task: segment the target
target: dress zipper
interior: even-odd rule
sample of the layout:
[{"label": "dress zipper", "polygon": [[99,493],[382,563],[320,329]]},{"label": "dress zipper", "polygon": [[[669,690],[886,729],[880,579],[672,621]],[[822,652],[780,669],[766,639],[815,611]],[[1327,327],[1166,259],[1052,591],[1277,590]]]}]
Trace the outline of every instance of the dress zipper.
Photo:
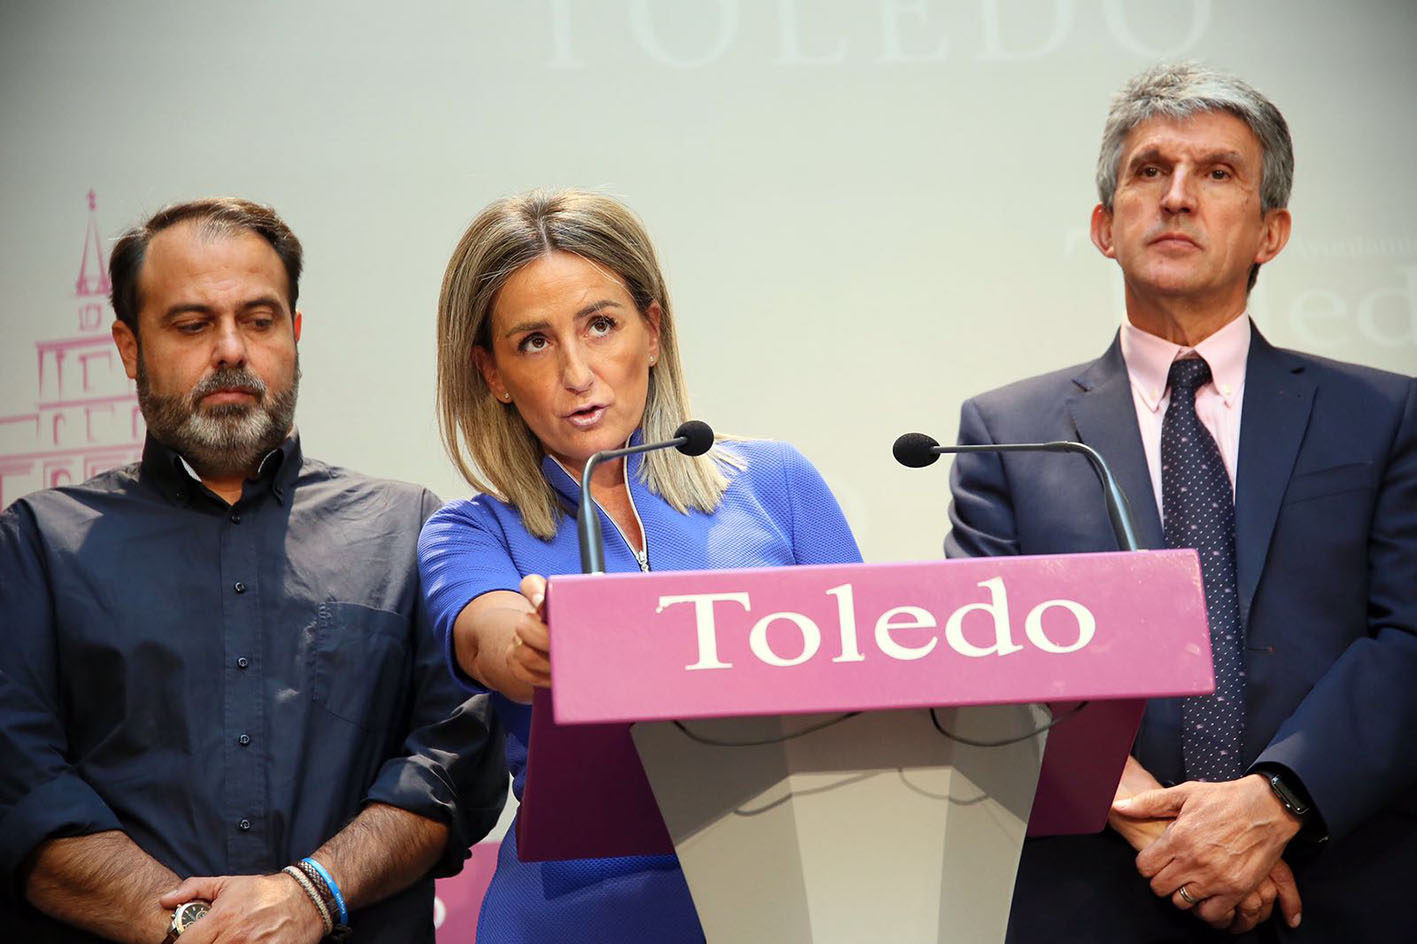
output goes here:
[{"label": "dress zipper", "polygon": [[635,550],[623,531],[611,516],[606,515],[626,546],[632,553],[638,564],[641,572],[650,572],[650,567],[648,557],[648,534],[638,513],[634,500],[628,477],[628,471],[629,461],[624,461],[623,468],[627,496],[643,537],[644,545],[644,550]]},{"label": "dress zipper", "polygon": [[[623,472],[626,488],[627,496],[644,540],[644,550],[637,551],[612,516],[605,512],[603,507],[592,497],[592,501],[596,508],[598,513],[603,514],[609,520],[626,547],[632,554],[636,560],[641,572],[650,572],[650,566],[648,558],[648,534],[638,513],[630,486],[628,474],[629,464],[627,460],[623,464]],[[573,482],[580,482],[560,461],[556,460],[567,476],[571,478]]]}]

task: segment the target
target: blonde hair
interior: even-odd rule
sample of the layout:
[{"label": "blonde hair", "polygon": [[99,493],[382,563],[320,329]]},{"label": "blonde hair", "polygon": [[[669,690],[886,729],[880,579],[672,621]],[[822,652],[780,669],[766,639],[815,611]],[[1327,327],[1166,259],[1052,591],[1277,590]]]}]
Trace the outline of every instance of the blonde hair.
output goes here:
[{"label": "blonde hair", "polygon": [[[497,294],[516,270],[553,251],[571,252],[607,269],[623,279],[642,318],[655,301],[661,308],[658,362],[649,372],[647,396],[641,427],[646,441],[667,440],[690,414],[668,293],[652,245],[640,221],[626,207],[604,195],[577,190],[533,191],[497,200],[480,213],[461,238],[446,269],[439,299],[437,373],[439,422],[442,438],[450,458],[470,486],[516,506],[529,533],[545,540],[554,536],[562,510],[554,492],[539,470],[544,448],[513,406],[498,402],[473,360],[475,347],[491,352],[491,317]],[[662,450],[646,454],[640,471],[643,482],[678,512],[716,510],[728,485],[724,467],[741,467],[741,462],[715,447],[708,455],[692,458]]]}]

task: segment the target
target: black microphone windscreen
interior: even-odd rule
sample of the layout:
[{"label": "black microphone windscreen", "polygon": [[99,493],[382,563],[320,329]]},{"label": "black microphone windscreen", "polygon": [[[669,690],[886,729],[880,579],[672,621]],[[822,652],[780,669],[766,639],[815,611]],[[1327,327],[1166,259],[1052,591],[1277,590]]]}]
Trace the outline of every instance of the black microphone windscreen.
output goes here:
[{"label": "black microphone windscreen", "polygon": [[684,438],[686,442],[676,447],[680,452],[688,456],[696,456],[703,455],[711,449],[714,443],[714,434],[712,428],[705,422],[698,420],[689,420],[680,425],[674,434],[674,438]]},{"label": "black microphone windscreen", "polygon": [[940,444],[934,438],[922,433],[913,432],[901,435],[893,444],[893,455],[898,462],[907,467],[920,468],[934,463],[940,455],[932,450]]}]

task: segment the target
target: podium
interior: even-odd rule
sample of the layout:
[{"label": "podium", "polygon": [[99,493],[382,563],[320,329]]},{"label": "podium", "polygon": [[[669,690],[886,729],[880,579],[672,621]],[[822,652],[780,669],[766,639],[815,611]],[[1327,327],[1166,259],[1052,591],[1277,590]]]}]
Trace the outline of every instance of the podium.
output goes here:
[{"label": "podium", "polygon": [[709,942],[1002,941],[1023,837],[1100,831],[1147,698],[1205,694],[1214,688],[1202,582],[1194,550],[1180,550],[882,564],[553,577],[545,611],[554,641],[553,690],[537,693],[517,843],[525,860],[677,852]]}]

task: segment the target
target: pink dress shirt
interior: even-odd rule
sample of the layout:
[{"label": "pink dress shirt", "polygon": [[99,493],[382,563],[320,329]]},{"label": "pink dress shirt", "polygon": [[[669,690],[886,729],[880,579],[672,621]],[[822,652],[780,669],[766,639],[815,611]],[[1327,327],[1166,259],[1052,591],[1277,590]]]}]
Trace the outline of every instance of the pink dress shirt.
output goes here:
[{"label": "pink dress shirt", "polygon": [[1134,404],[1158,512],[1163,518],[1160,450],[1163,419],[1171,398],[1167,378],[1171,363],[1179,357],[1198,354],[1210,365],[1213,379],[1197,390],[1195,404],[1198,417],[1217,442],[1234,491],[1246,363],[1251,337],[1251,325],[1248,316],[1243,313],[1192,348],[1183,347],[1141,330],[1128,322],[1123,322],[1120,335],[1121,349],[1130,380]]}]

